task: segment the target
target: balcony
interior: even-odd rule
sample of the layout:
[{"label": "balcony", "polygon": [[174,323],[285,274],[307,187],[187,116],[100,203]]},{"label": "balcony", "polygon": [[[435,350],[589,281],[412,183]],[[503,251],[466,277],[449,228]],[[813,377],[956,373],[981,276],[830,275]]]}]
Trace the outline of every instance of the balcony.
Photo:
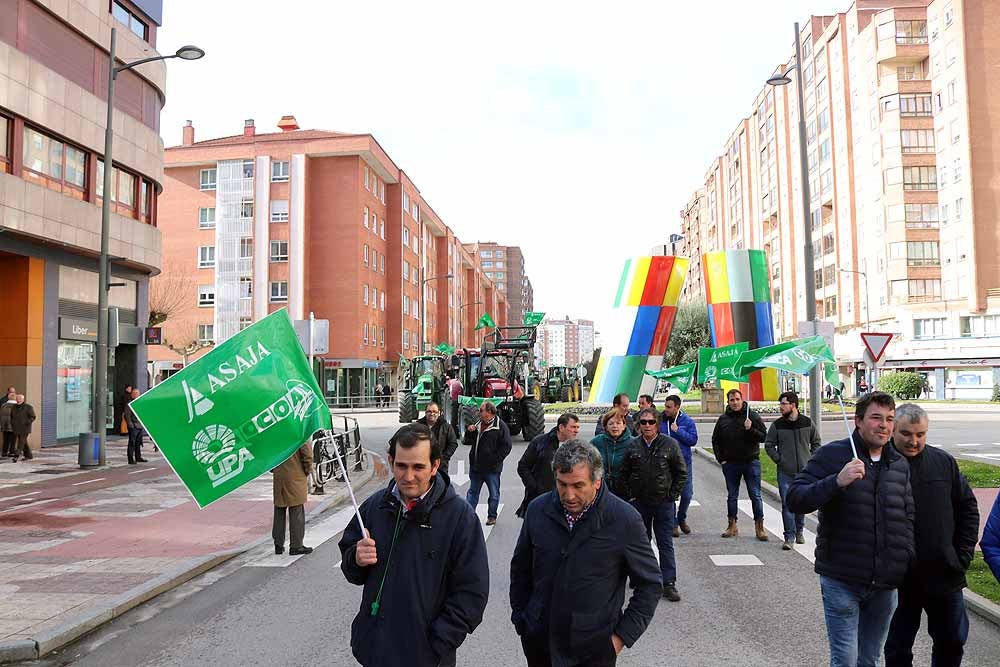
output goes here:
[{"label": "balcony", "polygon": [[877,58],[880,63],[891,65],[904,65],[920,61],[927,58],[929,54],[927,24],[926,20],[899,20],[879,25],[877,33],[878,37]]}]

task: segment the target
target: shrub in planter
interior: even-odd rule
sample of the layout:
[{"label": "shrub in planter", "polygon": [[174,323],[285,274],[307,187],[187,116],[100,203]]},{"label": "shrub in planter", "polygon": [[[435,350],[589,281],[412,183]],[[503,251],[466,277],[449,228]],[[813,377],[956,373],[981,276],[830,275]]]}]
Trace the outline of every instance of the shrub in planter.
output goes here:
[{"label": "shrub in planter", "polygon": [[881,391],[888,393],[899,399],[908,400],[917,398],[921,395],[923,386],[923,378],[919,373],[902,371],[885,374],[880,377],[877,384],[877,388]]}]

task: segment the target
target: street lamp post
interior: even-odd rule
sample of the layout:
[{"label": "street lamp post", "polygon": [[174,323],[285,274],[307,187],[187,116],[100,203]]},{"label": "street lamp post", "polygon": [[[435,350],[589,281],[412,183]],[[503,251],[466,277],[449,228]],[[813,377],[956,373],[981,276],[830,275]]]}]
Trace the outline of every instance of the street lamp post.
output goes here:
[{"label": "street lamp post", "polygon": [[[800,176],[802,183],[802,202],[804,229],[803,244],[804,254],[806,313],[807,319],[813,324],[813,332],[817,333],[816,291],[814,277],[814,260],[812,248],[811,201],[808,173],[808,158],[804,103],[802,53],[799,24],[797,21],[794,25],[796,61],[783,74],[769,78],[767,83],[774,86],[792,83],[787,73],[793,69],[799,69],[796,77],[797,89],[798,127],[800,155]],[[821,430],[821,409],[820,400],[821,392],[820,373],[815,368],[809,375],[809,415],[817,431]]]},{"label": "street lamp post", "polygon": [[99,440],[99,463],[104,465],[105,459],[107,404],[108,341],[109,335],[108,304],[110,272],[109,246],[111,185],[113,169],[113,120],[115,81],[119,73],[145,63],[176,58],[187,60],[198,60],[206,54],[202,49],[189,45],[181,47],[174,54],[151,57],[116,66],[116,28],[112,27],[110,37],[108,75],[106,126],[105,137],[101,233],[101,248],[99,261],[98,320],[98,336],[95,363],[94,394],[94,430]]},{"label": "street lamp post", "polygon": [[450,279],[454,277],[451,273],[444,275],[439,275],[428,278],[424,278],[424,269],[420,268],[421,284],[421,293],[420,291],[421,304],[420,352],[418,354],[422,355],[426,353],[425,347],[426,345],[425,337],[426,333],[426,290],[425,285],[429,282],[440,279]]},{"label": "street lamp post", "polygon": [[463,304],[459,304],[459,347],[464,347],[463,322],[464,318],[463,317],[462,311],[469,306],[482,305],[485,303],[482,301],[476,301],[471,303]]}]

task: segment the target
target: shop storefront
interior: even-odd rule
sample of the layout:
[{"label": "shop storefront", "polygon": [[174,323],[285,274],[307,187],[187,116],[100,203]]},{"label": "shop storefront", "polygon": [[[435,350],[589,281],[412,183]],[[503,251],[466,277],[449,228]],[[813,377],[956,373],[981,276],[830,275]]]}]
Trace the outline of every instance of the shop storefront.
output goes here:
[{"label": "shop storefront", "polygon": [[374,360],[349,359],[317,359],[318,380],[325,393],[326,400],[331,407],[366,407],[376,404],[375,387],[380,384],[384,385],[387,380],[387,363]]},{"label": "shop storefront", "polygon": [[902,370],[916,372],[924,376],[925,384],[924,397],[945,400],[988,400],[992,397],[994,385],[1000,384],[1000,357],[974,359],[887,360],[881,368],[882,374],[895,370]]}]

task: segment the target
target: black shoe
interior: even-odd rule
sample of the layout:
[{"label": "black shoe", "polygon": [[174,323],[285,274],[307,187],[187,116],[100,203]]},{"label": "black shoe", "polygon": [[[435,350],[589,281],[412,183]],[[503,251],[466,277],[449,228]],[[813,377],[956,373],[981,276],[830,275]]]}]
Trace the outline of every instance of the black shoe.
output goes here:
[{"label": "black shoe", "polygon": [[141,463],[149,462],[145,459],[143,458],[139,458],[135,460],[138,462]]},{"label": "black shoe", "polygon": [[664,586],[663,593],[663,597],[670,601],[675,602],[682,600],[674,584],[669,584]]},{"label": "black shoe", "polygon": [[304,546],[302,547],[295,547],[289,549],[289,555],[293,556],[300,555],[305,555],[309,554],[313,552],[313,548]]},{"label": "black shoe", "polygon": [[275,545],[275,555],[279,555],[284,553],[284,546],[282,545]]},{"label": "black shoe", "polygon": [[492,526],[496,524],[497,520],[495,517],[492,517],[487,519],[486,524],[488,526]]},{"label": "black shoe", "polygon": [[137,462],[133,460],[129,460],[128,463],[130,465],[135,465]]}]

